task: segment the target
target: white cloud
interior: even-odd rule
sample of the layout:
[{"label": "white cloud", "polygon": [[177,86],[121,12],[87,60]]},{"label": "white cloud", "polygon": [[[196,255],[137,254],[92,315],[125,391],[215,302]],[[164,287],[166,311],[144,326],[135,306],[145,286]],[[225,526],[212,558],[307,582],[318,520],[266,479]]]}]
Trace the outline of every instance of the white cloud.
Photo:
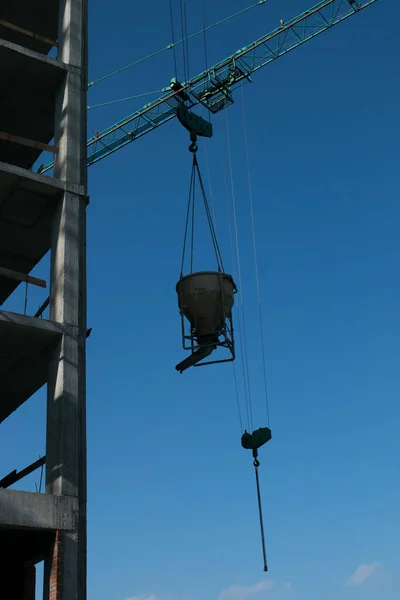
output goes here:
[{"label": "white cloud", "polygon": [[[247,586],[231,586],[220,593],[217,600],[246,600],[251,597],[255,596],[259,596],[266,592],[269,592],[271,589],[276,587],[275,583],[271,580],[263,580],[263,581]],[[125,600],[162,600],[162,599],[154,594],[146,594],[144,595],[138,595],[125,598]],[[292,587],[290,583],[286,583],[276,588],[287,592],[291,591]],[[163,600],[169,599],[163,595]]]},{"label": "white cloud", "polygon": [[157,596],[154,594],[150,594],[148,595],[142,595],[125,598],[125,600],[159,600]]},{"label": "white cloud", "polygon": [[260,582],[250,586],[232,586],[221,592],[219,596],[218,600],[244,600],[251,596],[256,595],[269,590],[273,587],[273,582],[270,580],[264,580]]},{"label": "white cloud", "polygon": [[373,563],[360,565],[353,574],[347,581],[347,585],[352,586],[356,586],[364,584],[370,578],[379,573],[381,566],[379,562],[375,561]]}]

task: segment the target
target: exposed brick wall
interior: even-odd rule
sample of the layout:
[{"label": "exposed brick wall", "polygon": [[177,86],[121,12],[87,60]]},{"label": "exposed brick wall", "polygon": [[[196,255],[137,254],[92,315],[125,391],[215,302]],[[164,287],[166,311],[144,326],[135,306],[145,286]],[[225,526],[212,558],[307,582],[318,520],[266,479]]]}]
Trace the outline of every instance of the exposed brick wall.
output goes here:
[{"label": "exposed brick wall", "polygon": [[49,593],[49,600],[60,600],[61,595],[60,584],[61,558],[61,531],[57,530],[55,537],[53,551],[50,574]]}]

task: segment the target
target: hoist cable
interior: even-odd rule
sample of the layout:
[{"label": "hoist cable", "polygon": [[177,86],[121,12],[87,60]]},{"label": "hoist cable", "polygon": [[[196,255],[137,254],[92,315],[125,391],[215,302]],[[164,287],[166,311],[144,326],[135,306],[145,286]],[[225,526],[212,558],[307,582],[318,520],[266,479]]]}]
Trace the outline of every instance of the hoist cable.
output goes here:
[{"label": "hoist cable", "polygon": [[[236,279],[236,271],[234,250],[233,243],[231,216],[229,202],[229,194],[225,161],[224,148],[222,143],[221,146],[221,150],[222,158],[221,163],[223,168],[225,197],[226,203],[226,212],[229,234],[232,268],[234,279]],[[240,400],[237,376],[235,362],[232,362],[232,368],[235,391],[241,433],[244,430],[243,425],[242,413],[240,404]],[[247,397],[247,390],[245,387],[245,397],[246,401],[245,405],[247,416],[248,429],[250,429],[250,421]],[[242,336],[240,320],[238,320],[239,338],[241,341]],[[240,344],[240,348],[242,360],[242,368],[243,366],[242,344]],[[243,372],[243,378],[244,376],[244,370]]]},{"label": "hoist cable", "polygon": [[265,538],[264,529],[263,519],[262,506],[260,488],[258,472],[258,468],[255,462],[255,471],[256,481],[257,495],[259,514],[261,537],[263,557],[264,566],[263,567],[265,572],[269,571],[268,570],[266,552]]},{"label": "hoist cable", "polygon": [[[205,66],[205,70],[208,71],[208,59],[207,38],[206,28],[205,9],[205,4],[204,0],[202,0],[202,9],[203,31],[204,44]],[[208,120],[211,124],[211,111],[208,111]]]},{"label": "hoist cable", "polygon": [[241,411],[239,394],[237,378],[236,371],[235,363],[233,362],[232,361],[233,375],[234,379],[235,393],[238,411],[240,426],[241,434],[244,431],[243,424],[242,414]]},{"label": "hoist cable", "polygon": [[252,411],[251,392],[247,346],[247,341],[243,301],[243,293],[241,271],[240,251],[239,244],[237,219],[236,210],[236,205],[234,189],[231,150],[228,116],[226,112],[226,122],[228,146],[228,151],[230,171],[230,176],[232,195],[233,216],[235,236],[239,284],[239,291],[242,317],[243,339],[244,350],[243,354],[244,358],[244,370],[246,375],[244,382],[245,388],[247,386],[249,409],[250,419],[250,428],[253,429]]},{"label": "hoist cable", "polygon": [[[224,146],[221,144],[222,161],[224,176],[224,181],[226,204],[227,219],[229,230],[229,234],[232,265],[234,279],[237,280],[237,273],[234,249],[232,229],[232,222],[229,198],[229,193],[226,168],[225,167],[225,161]],[[240,315],[240,312],[237,308],[239,338],[240,342],[240,351],[244,388],[245,404],[247,420],[247,429],[251,430],[250,419],[249,401],[248,397],[245,375],[243,351],[243,338]],[[241,424],[241,429],[243,430],[241,419],[240,404],[236,373],[235,364],[233,362],[233,369],[234,379],[239,408],[239,420]]]},{"label": "hoist cable", "polygon": [[177,67],[176,46],[175,41],[174,22],[173,17],[172,0],[170,0],[170,18],[171,26],[172,44],[173,52],[174,64],[175,78],[178,79],[177,68]]},{"label": "hoist cable", "polygon": [[253,196],[251,179],[247,131],[243,87],[241,91],[242,99],[243,119],[247,173],[249,193],[249,198],[251,219],[252,231],[253,247],[257,293],[260,334],[264,385],[268,428],[270,424],[269,403],[266,367],[266,360],[262,314],[260,288],[258,267],[257,250],[255,227],[254,210]]},{"label": "hoist cable", "polygon": [[[168,50],[173,49],[180,44],[184,44],[188,40],[204,33],[204,29],[201,29],[186,37],[182,33],[182,38],[176,42],[174,41],[166,46],[143,57],[129,64],[110,73],[88,83],[88,87],[90,87],[135,66]],[[220,25],[256,7],[266,3],[268,0],[259,0],[259,1],[225,18],[206,27],[205,32]]]},{"label": "hoist cable", "polygon": [[240,345],[240,351],[242,370],[243,382],[245,399],[247,419],[247,429],[252,430],[252,411],[251,402],[249,396],[248,387],[246,384],[246,376],[245,363],[244,352],[243,331],[241,315],[239,309],[237,309],[237,316],[239,333]]},{"label": "hoist cable", "polygon": [[250,422],[250,426],[253,430],[253,424],[252,403],[251,394],[250,373],[248,357],[247,340],[245,318],[243,302],[243,298],[242,300],[241,307],[242,319],[243,337],[244,349],[245,369],[247,377],[247,381],[249,402]]},{"label": "hoist cable", "polygon": [[[235,395],[241,432],[244,431],[242,414],[236,370],[235,362],[233,360],[232,364]],[[207,174],[208,178],[211,203],[213,220],[216,234],[217,234],[217,228],[215,212],[215,206],[213,193],[207,148],[207,144],[205,144],[205,151]],[[234,268],[234,257],[232,237],[232,230],[230,225],[229,206],[227,189],[226,172],[225,166],[223,163],[224,176],[225,190],[227,206],[227,214],[228,218],[230,242],[232,258],[232,264]],[[234,279],[236,274],[234,273]]]}]

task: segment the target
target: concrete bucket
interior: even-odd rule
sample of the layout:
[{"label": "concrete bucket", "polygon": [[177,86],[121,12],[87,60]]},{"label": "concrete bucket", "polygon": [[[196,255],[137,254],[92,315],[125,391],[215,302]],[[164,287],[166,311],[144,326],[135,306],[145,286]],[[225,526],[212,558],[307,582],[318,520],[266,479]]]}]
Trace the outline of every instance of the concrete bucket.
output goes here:
[{"label": "concrete bucket", "polygon": [[[180,279],[176,287],[179,307],[182,317],[186,317],[190,324],[190,335],[183,335],[183,348],[192,350],[192,355],[175,368],[181,372],[209,355],[219,346],[228,347],[233,355],[232,327],[231,322],[236,287],[231,275],[212,271],[205,271],[190,274]],[[185,339],[191,342],[190,347],[186,347]],[[227,321],[231,323],[227,328]],[[222,336],[222,341],[218,338]]]},{"label": "concrete bucket", "polygon": [[236,288],[233,280],[231,276],[223,273],[208,271],[190,274],[184,277],[179,281],[176,287],[178,295],[179,308],[191,324],[195,331],[195,335],[206,335],[213,334],[221,330],[224,325],[226,318],[230,317],[234,301],[234,295]]}]

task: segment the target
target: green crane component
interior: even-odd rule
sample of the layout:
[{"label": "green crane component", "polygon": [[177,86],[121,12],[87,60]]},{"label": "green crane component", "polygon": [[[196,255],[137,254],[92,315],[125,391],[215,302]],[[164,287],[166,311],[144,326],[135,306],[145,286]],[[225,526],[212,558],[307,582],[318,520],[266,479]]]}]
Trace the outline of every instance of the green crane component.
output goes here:
[{"label": "green crane component", "polygon": [[257,459],[258,453],[258,449],[269,441],[270,441],[272,436],[271,431],[268,427],[264,427],[256,430],[251,434],[245,430],[244,434],[242,435],[241,442],[243,448],[252,450],[254,459],[254,466],[259,466],[259,462]]},{"label": "green crane component", "polygon": [[261,536],[263,558],[264,564],[264,571],[268,572],[265,537],[261,496],[258,469],[260,463],[258,459],[258,449],[271,440],[272,435],[269,427],[264,427],[256,430],[251,434],[245,430],[243,436],[242,434],[241,443],[243,448],[252,450],[253,457],[254,459],[253,464],[255,468],[256,488],[258,505]]},{"label": "green crane component", "polygon": [[[177,117],[180,122],[190,133],[191,144],[188,149],[195,154],[198,148],[197,145],[197,136],[201,136],[211,138],[213,133],[211,122],[192,112],[182,103],[177,108]],[[194,163],[196,163],[196,159],[194,157]]]},{"label": "green crane component", "polygon": [[[182,103],[178,105],[176,111],[178,119],[183,126],[192,134],[209,138],[211,138],[213,134],[213,130],[211,122],[192,112],[188,109],[186,105]],[[183,86],[178,81],[177,85]]]},{"label": "green crane component", "polygon": [[[282,20],[280,26],[248,45],[238,50],[232,55],[183,84],[172,79],[170,86],[171,91],[115,124],[91,138],[88,142],[87,166],[90,166],[167,122],[175,117],[184,114],[179,107],[184,105],[188,108],[201,104],[212,113],[216,113],[234,103],[232,92],[240,84],[251,81],[251,75],[263,67],[267,65],[365,8],[373,4],[377,0],[324,0],[284,24]],[[43,168],[42,173],[51,169],[54,163],[50,163]]]}]

